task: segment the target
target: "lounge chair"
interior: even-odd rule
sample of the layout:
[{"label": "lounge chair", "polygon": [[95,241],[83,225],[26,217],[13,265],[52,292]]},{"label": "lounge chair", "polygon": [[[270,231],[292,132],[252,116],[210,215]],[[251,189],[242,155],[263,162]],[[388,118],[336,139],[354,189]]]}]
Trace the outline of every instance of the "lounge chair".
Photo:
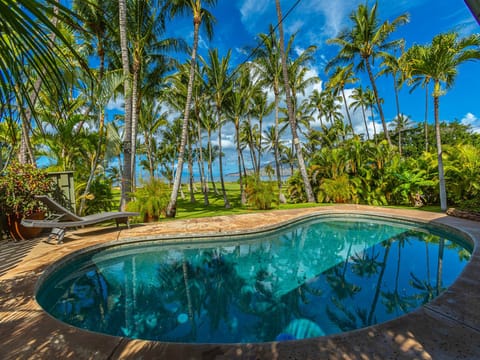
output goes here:
[{"label": "lounge chair", "polygon": [[135,212],[106,212],[80,217],[61,205],[51,198],[45,195],[39,195],[34,197],[44,203],[50,210],[50,214],[47,218],[42,220],[26,219],[22,219],[21,225],[25,227],[48,228],[52,229],[48,239],[49,241],[56,237],[58,244],[62,243],[67,228],[78,227],[99,223],[111,220],[116,220],[117,228],[120,223],[126,223],[127,227],[129,227],[129,217],[139,216],[139,213]]}]

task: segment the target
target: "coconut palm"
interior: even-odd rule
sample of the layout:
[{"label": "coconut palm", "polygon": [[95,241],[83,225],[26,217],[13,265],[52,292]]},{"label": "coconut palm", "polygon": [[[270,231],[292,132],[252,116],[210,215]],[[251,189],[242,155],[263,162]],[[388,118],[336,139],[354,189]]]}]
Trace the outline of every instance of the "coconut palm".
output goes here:
[{"label": "coconut palm", "polygon": [[[281,65],[279,47],[279,43],[272,25],[271,24],[269,34],[259,34],[258,39],[259,45],[256,52],[255,51],[256,56],[254,64],[256,72],[260,78],[264,81],[265,85],[273,90],[274,96],[275,126],[276,135],[272,138],[279,140],[279,108],[282,70]],[[276,161],[277,184],[279,191],[279,202],[285,204],[286,200],[282,190],[282,182],[280,169],[278,160],[280,156],[278,148],[280,145],[276,144],[273,149]],[[287,49],[290,49],[293,38],[292,36],[288,44]]]},{"label": "coconut palm", "polygon": [[398,150],[401,157],[402,153],[402,133],[406,131],[410,128],[412,127],[412,123],[408,117],[402,114],[400,114],[393,120],[394,132],[399,135],[398,136]]},{"label": "coconut palm", "polygon": [[299,169],[302,177],[307,198],[307,201],[312,203],[316,202],[307,172],[302,150],[302,146],[297,133],[297,125],[295,119],[295,115],[292,101],[287,64],[287,54],[285,50],[283,24],[283,18],[281,10],[280,1],[275,0],[278,23],[279,39],[279,47],[281,59],[285,93],[288,112],[288,116],[294,145],[295,147]]},{"label": "coconut palm", "polygon": [[325,102],[325,98],[326,92],[322,91],[317,90],[319,89],[314,89],[310,95],[309,94],[310,107],[312,111],[312,115],[315,110],[318,114],[318,119],[320,123],[320,125],[323,129],[323,122],[322,118],[324,117],[326,118],[324,102]]},{"label": "coconut palm", "polygon": [[263,91],[258,91],[253,95],[252,103],[251,114],[258,119],[258,123],[257,136],[254,136],[255,143],[253,145],[257,150],[257,176],[258,176],[261,168],[262,148],[263,118],[271,113],[274,109],[274,102],[268,103],[268,96],[267,92]]},{"label": "coconut palm", "polygon": [[365,95],[364,93],[366,103],[370,109],[372,125],[373,125],[373,136],[376,143],[377,141],[377,135],[375,119],[374,112],[377,108],[376,104],[376,100],[374,92],[368,87],[365,90]]},{"label": "coconut palm", "polygon": [[331,89],[335,96],[339,94],[337,93],[341,93],[343,100],[345,109],[351,130],[353,135],[355,134],[347,100],[345,93],[345,86],[348,84],[354,84],[359,80],[354,76],[353,67],[353,63],[344,67],[338,66],[334,69],[328,82],[326,88]]},{"label": "coconut palm", "polygon": [[409,49],[409,54],[402,55],[398,62],[401,70],[400,83],[408,82],[411,87],[410,92],[412,92],[419,86],[425,88],[425,104],[424,127],[425,151],[428,151],[429,147],[428,130],[428,113],[429,91],[429,85],[431,78],[427,75],[422,76],[418,73],[413,79],[410,75],[410,69],[411,61],[408,59],[413,58],[420,57],[420,54],[413,54],[421,49],[415,46]]},{"label": "coconut palm", "polygon": [[229,73],[229,66],[231,51],[228,51],[225,57],[219,58],[218,49],[209,50],[208,64],[204,61],[207,86],[211,94],[212,102],[216,110],[216,120],[218,128],[219,150],[219,162],[220,178],[225,208],[230,208],[231,206],[227,196],[225,186],[223,174],[222,143],[222,128],[224,112],[227,104],[226,103],[231,93],[233,85]]},{"label": "coconut palm", "polygon": [[[378,76],[385,75],[392,75],[395,98],[397,113],[397,118],[399,118],[401,114],[400,110],[399,95],[399,90],[402,83],[400,76],[401,76],[401,68],[400,64],[399,59],[395,54],[391,54],[384,51],[381,55],[383,60],[382,63],[382,69],[379,73]],[[403,53],[404,44],[404,40],[400,43],[400,47]]]},{"label": "coconut palm", "polygon": [[[169,12],[171,18],[179,14],[191,13],[193,17],[194,32],[193,33],[193,43],[190,62],[190,68],[186,101],[182,129],[181,144],[178,156],[177,167],[174,183],[170,200],[166,210],[166,217],[174,217],[176,213],[176,205],[179,189],[180,189],[184,158],[184,154],[187,140],[190,109],[195,71],[200,25],[203,25],[206,31],[207,36],[211,38],[213,34],[213,27],[214,17],[209,11],[202,6],[202,0],[166,0],[164,3],[164,10]],[[216,5],[217,0],[203,0],[203,3],[210,6]]]},{"label": "coconut palm", "polygon": [[471,61],[480,59],[480,34],[475,34],[459,39],[458,33],[444,33],[434,37],[431,44],[427,45],[415,45],[406,52],[404,61],[408,64],[408,72],[407,77],[414,79],[418,77],[423,78],[427,76],[433,81],[434,87],[433,91],[435,126],[437,151],[440,197],[440,204],[442,212],[447,210],[447,199],[443,161],[439,114],[439,98],[446,92],[442,88],[443,83],[446,89],[452,88],[458,69],[459,65],[467,61]]},{"label": "coconut palm", "polygon": [[329,39],[327,43],[339,45],[341,48],[337,56],[328,64],[327,69],[340,63],[350,63],[358,58],[356,69],[367,71],[372,87],[378,110],[382,123],[385,137],[391,146],[391,143],[375,79],[372,68],[373,59],[379,56],[380,52],[385,51],[399,46],[403,40],[397,40],[389,41],[389,37],[396,29],[400,25],[405,24],[408,20],[408,15],[404,14],[400,15],[391,22],[387,21],[381,22],[377,15],[377,11],[378,3],[377,2],[370,8],[365,4],[360,4],[357,9],[350,15],[350,19],[353,23],[353,27],[349,30],[343,31],[337,38]]},{"label": "coconut palm", "polygon": [[365,96],[365,93],[362,87],[358,87],[353,90],[351,97],[353,101],[352,101],[351,105],[354,110],[356,110],[360,107],[362,111],[363,121],[364,119],[364,124],[367,136],[367,139],[370,140],[369,129],[368,129],[366,113],[366,108],[368,105],[367,100]]},{"label": "coconut palm", "polygon": [[126,0],[118,0],[119,22],[119,30],[122,66],[124,78],[124,92],[125,108],[124,127],[123,152],[123,167],[121,187],[121,192],[120,209],[125,211],[126,204],[129,200],[132,192],[132,145],[131,141],[132,137],[132,110],[131,93],[130,70],[130,66],[129,51],[127,39],[127,5]]}]

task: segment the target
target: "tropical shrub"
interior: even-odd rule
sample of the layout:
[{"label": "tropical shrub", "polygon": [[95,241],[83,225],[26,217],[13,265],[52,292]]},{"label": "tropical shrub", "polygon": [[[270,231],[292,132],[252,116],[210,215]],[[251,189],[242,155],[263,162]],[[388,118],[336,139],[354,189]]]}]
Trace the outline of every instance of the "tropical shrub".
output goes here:
[{"label": "tropical shrub", "polygon": [[[96,175],[94,178],[90,186],[89,193],[85,197],[85,205],[81,215],[86,215],[110,211],[114,210],[115,204],[112,189],[112,180],[103,175]],[[77,208],[84,194],[86,182],[81,182],[76,187],[76,192]]]},{"label": "tropical shrub", "polygon": [[317,200],[320,202],[349,203],[358,203],[358,198],[357,194],[358,182],[359,182],[357,178],[350,178],[347,174],[343,174],[337,178],[331,179],[324,179],[319,188],[317,196]]},{"label": "tropical shrub", "polygon": [[170,198],[169,199],[170,190],[167,184],[160,180],[152,177],[149,181],[141,181],[141,186],[138,187],[132,195],[133,200],[127,205],[127,209],[130,211],[140,212],[143,221],[155,221],[159,219],[161,215],[164,215]]},{"label": "tropical shrub", "polygon": [[275,194],[273,185],[273,181],[263,181],[257,176],[247,176],[245,180],[246,182],[246,187],[245,189],[247,197],[247,203],[257,209],[264,210],[271,209],[273,204],[275,200]]}]

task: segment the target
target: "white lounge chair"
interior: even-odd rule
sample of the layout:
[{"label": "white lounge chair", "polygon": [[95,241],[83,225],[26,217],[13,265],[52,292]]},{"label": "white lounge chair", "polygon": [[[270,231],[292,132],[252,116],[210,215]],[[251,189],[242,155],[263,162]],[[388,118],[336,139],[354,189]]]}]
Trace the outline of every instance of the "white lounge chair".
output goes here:
[{"label": "white lounge chair", "polygon": [[78,227],[99,223],[111,220],[116,220],[117,228],[120,223],[125,223],[129,228],[129,217],[134,217],[140,214],[137,212],[106,212],[80,217],[61,205],[51,198],[45,195],[39,195],[34,197],[43,202],[49,209],[51,213],[49,217],[42,220],[26,219],[22,219],[21,225],[25,227],[46,228],[52,228],[51,232],[49,236],[48,241],[54,238],[57,238],[57,244],[62,243],[67,228]]}]

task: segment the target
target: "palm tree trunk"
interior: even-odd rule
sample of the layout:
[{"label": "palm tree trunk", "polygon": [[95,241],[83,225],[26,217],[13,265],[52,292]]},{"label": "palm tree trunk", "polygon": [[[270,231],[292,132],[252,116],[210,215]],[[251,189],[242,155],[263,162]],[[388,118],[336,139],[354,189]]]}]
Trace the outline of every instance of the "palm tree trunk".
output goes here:
[{"label": "palm tree trunk", "polygon": [[429,145],[428,140],[428,101],[429,97],[428,90],[428,81],[425,85],[426,90],[425,97],[425,109],[424,128],[425,147],[425,151],[428,152]]},{"label": "palm tree trunk", "polygon": [[277,13],[280,45],[280,50],[282,61],[282,66],[288,113],[293,140],[297,156],[298,164],[303,180],[308,202],[314,203],[315,199],[311,185],[308,176],[302,150],[302,146],[297,133],[296,123],[294,114],[289,84],[284,40],[283,23],[283,17],[281,11],[280,2],[279,0],[275,0]]},{"label": "palm tree trunk", "polygon": [[374,134],[375,145],[376,143],[377,145],[377,135],[375,121],[374,117],[373,104],[370,106],[372,121],[373,128]]},{"label": "palm tree trunk", "polygon": [[190,203],[195,203],[196,201],[194,194],[194,185],[193,166],[192,147],[190,139],[190,137],[187,137],[187,141],[188,153],[187,158],[188,156],[188,163],[189,179],[189,183]]},{"label": "palm tree trunk", "polygon": [[[198,141],[197,145],[198,149],[198,156],[201,186],[204,197],[204,205],[207,206],[209,205],[208,190],[208,183],[205,175],[204,166],[203,153],[202,138],[200,121],[198,121],[197,124],[197,131]],[[199,119],[199,117],[196,118]]]},{"label": "palm tree trunk", "polygon": [[379,113],[381,119],[385,137],[386,138],[389,145],[390,146],[392,146],[392,143],[389,134],[385,119],[378,92],[375,80],[372,72],[371,65],[368,58],[364,58],[364,61],[369,77],[375,97]]},{"label": "palm tree trunk", "polygon": [[243,185],[242,165],[242,159],[240,143],[239,119],[235,119],[236,144],[237,150],[237,154],[238,170],[239,180],[241,199],[241,204],[244,205],[246,204],[246,196]]},{"label": "palm tree trunk", "polygon": [[282,184],[280,164],[279,143],[279,95],[278,90],[274,90],[275,100],[275,128],[274,153],[276,170],[277,178],[277,182],[279,193],[279,203],[283,204],[287,202],[282,191]]},{"label": "palm tree trunk", "polygon": [[198,43],[200,20],[194,20],[194,38],[191,59],[189,79],[187,91],[187,95],[183,120],[181,141],[177,164],[177,168],[170,200],[166,210],[166,217],[175,217],[176,213],[176,205],[179,189],[180,189],[184,158],[185,149],[188,132],[189,115],[192,96],[193,84],[195,74],[196,56]]},{"label": "palm tree trunk", "polygon": [[219,149],[219,166],[221,185],[222,192],[224,200],[224,205],[226,209],[227,209],[231,208],[226,192],[223,174],[223,164],[222,147],[221,134],[222,134],[221,130],[222,130],[221,118],[219,109],[217,109],[217,121],[218,125]]},{"label": "palm tree trunk", "polygon": [[343,98],[346,111],[348,120],[349,120],[349,124],[353,135],[355,136],[355,132],[354,130],[352,121],[347,101],[343,87],[341,91],[342,92],[342,96]]},{"label": "palm tree trunk", "polygon": [[[439,180],[440,202],[441,209],[444,213],[447,209],[447,200],[445,180],[443,162],[441,137],[439,117],[439,97],[436,95],[434,97],[434,113],[435,119],[436,141],[437,147],[438,169]],[[439,87],[436,82],[435,88]],[[436,93],[434,89],[435,95]]]},{"label": "palm tree trunk", "polygon": [[363,104],[361,104],[361,106],[363,117],[365,127],[367,136],[367,140],[370,140],[370,137],[367,123],[366,116],[365,108]]},{"label": "palm tree trunk", "polygon": [[125,114],[124,125],[125,127],[123,145],[123,159],[124,167],[122,176],[120,209],[125,211],[126,203],[129,201],[132,188],[131,180],[132,176],[131,170],[132,150],[131,137],[132,139],[132,113],[131,90],[130,76],[129,57],[128,45],[127,44],[126,0],[119,0],[119,26],[122,64],[123,72],[125,79],[124,86]]},{"label": "palm tree trunk", "polygon": [[215,195],[218,195],[219,193],[217,188],[216,187],[213,175],[212,163],[213,161],[212,156],[212,152],[211,133],[209,129],[208,134],[208,157],[208,168],[211,184],[212,182],[212,187]]},{"label": "palm tree trunk", "polygon": [[131,135],[131,144],[132,148],[131,155],[131,175],[132,189],[135,189],[136,175],[135,177],[136,169],[136,143],[139,112],[140,112],[140,105],[139,86],[139,81],[140,65],[137,60],[134,60],[132,82],[132,112]]}]

